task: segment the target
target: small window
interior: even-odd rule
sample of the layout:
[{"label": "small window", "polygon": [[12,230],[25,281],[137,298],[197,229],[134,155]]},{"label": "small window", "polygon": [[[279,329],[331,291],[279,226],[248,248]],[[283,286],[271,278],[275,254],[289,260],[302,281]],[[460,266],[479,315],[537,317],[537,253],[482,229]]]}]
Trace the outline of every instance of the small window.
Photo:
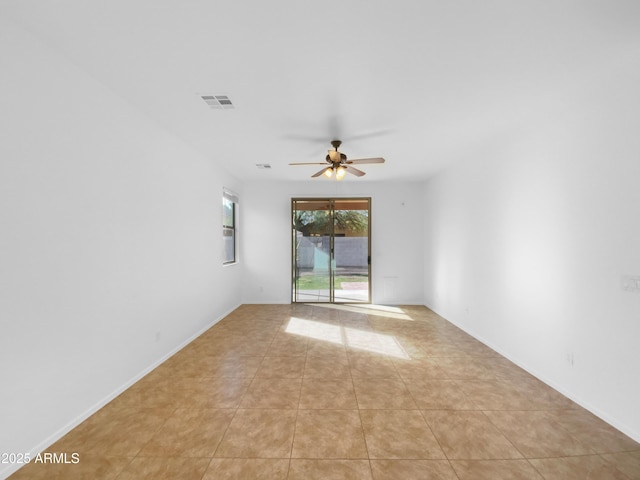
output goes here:
[{"label": "small window", "polygon": [[231,264],[237,262],[237,233],[238,197],[230,192],[223,190],[222,207],[223,252],[223,264]]}]

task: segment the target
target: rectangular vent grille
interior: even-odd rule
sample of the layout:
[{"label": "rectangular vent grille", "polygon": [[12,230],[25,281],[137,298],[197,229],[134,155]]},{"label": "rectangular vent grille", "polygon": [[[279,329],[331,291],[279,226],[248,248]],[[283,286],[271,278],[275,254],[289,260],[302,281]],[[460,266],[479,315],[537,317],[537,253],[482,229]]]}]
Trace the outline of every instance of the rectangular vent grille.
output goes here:
[{"label": "rectangular vent grille", "polygon": [[271,165],[269,164],[256,164],[256,167],[260,169],[271,169]]},{"label": "rectangular vent grille", "polygon": [[212,109],[230,109],[235,108],[228,96],[224,95],[201,95],[202,100]]}]

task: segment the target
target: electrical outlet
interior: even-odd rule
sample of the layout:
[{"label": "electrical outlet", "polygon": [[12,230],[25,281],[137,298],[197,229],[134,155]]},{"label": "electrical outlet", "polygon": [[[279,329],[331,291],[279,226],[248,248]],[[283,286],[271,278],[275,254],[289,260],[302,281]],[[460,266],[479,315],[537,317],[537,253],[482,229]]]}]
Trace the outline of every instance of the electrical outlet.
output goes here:
[{"label": "electrical outlet", "polygon": [[621,275],[621,287],[623,291],[638,293],[640,293],[640,275]]},{"label": "electrical outlet", "polygon": [[158,342],[161,340],[161,331],[156,331],[155,336],[155,341]]}]

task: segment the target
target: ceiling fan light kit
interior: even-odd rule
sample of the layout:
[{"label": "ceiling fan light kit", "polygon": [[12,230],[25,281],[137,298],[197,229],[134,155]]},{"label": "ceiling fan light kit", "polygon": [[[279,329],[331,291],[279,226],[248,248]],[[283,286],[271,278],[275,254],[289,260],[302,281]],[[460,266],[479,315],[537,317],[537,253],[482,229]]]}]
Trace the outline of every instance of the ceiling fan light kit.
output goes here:
[{"label": "ceiling fan light kit", "polygon": [[289,163],[289,165],[326,165],[323,169],[311,176],[313,178],[323,175],[330,179],[335,176],[335,180],[342,180],[345,176],[347,172],[359,177],[364,176],[365,172],[350,165],[357,164],[368,164],[385,163],[384,158],[379,157],[362,159],[348,160],[346,154],[337,151],[342,142],[339,140],[334,140],[330,142],[334,150],[329,150],[328,154],[325,158],[325,163]]}]

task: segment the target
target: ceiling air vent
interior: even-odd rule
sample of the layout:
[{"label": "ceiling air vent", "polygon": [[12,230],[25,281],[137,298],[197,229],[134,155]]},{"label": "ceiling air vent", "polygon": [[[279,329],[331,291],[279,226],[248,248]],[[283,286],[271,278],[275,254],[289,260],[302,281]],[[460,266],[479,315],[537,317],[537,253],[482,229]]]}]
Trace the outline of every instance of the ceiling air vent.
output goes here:
[{"label": "ceiling air vent", "polygon": [[271,169],[271,165],[269,164],[256,164],[256,167],[259,169]]},{"label": "ceiling air vent", "polygon": [[230,109],[235,108],[228,96],[224,95],[201,95],[202,100],[212,109]]}]

